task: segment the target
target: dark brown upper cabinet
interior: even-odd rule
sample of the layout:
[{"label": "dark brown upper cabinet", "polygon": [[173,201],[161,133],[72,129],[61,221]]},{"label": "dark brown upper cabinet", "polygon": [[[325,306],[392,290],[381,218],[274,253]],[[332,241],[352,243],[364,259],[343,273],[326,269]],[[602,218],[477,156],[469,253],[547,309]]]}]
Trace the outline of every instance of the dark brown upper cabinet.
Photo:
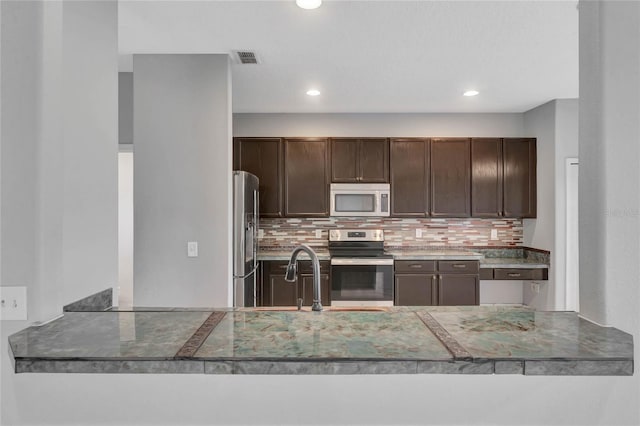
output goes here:
[{"label": "dark brown upper cabinet", "polygon": [[431,187],[431,205],[430,214],[434,217],[467,217],[471,216],[470,173],[470,138],[452,138],[448,139],[431,139],[431,165],[430,169]]},{"label": "dark brown upper cabinet", "polygon": [[329,143],[327,138],[286,138],[284,142],[284,211],[286,217],[316,217],[329,215]]},{"label": "dark brown upper cabinet", "polygon": [[283,171],[282,158],[283,147],[281,138],[234,138],[234,170],[242,170],[256,175],[259,179],[259,209],[261,217],[283,217],[282,175]]},{"label": "dark brown upper cabinet", "polygon": [[382,183],[389,182],[389,143],[387,139],[381,138],[331,138],[331,181],[335,183]]},{"label": "dark brown upper cabinet", "polygon": [[425,217],[429,209],[429,151],[430,143],[429,139],[415,138],[399,138],[390,140],[390,171],[391,215],[398,217]]},{"label": "dark brown upper cabinet", "polygon": [[536,217],[537,192],[536,173],[536,138],[505,138],[503,141],[503,156],[504,178],[503,201],[503,213],[505,217],[513,217],[532,218]]},{"label": "dark brown upper cabinet", "polygon": [[471,142],[471,204],[473,217],[499,217],[503,215],[503,169],[502,138],[473,138]]}]

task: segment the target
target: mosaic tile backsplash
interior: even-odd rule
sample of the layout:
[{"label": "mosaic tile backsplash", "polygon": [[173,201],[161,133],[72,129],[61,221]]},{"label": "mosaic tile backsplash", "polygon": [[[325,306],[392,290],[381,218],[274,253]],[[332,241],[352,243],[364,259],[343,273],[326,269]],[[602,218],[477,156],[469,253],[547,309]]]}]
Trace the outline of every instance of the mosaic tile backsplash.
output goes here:
[{"label": "mosaic tile backsplash", "polygon": [[[523,225],[521,219],[504,218],[496,219],[443,219],[421,218],[358,218],[289,218],[261,219],[260,228],[263,233],[259,243],[262,248],[289,246],[304,244],[317,247],[328,246],[328,230],[335,228],[384,228],[386,246],[398,247],[520,247],[523,243]],[[496,230],[496,239],[491,239],[491,230]],[[422,231],[421,237],[417,237],[416,229]],[[319,237],[315,234],[319,231]]]}]

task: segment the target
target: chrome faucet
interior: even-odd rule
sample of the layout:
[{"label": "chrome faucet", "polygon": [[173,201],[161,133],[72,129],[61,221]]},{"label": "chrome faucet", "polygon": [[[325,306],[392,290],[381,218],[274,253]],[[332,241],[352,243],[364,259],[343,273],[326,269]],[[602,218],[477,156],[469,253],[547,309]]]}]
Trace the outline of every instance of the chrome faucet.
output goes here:
[{"label": "chrome faucet", "polygon": [[286,281],[293,282],[297,280],[297,258],[299,253],[303,251],[309,255],[311,259],[313,267],[313,298],[312,311],[322,311],[320,279],[320,266],[318,258],[315,252],[308,245],[300,245],[294,249],[291,255],[291,258],[287,267],[285,278]]}]

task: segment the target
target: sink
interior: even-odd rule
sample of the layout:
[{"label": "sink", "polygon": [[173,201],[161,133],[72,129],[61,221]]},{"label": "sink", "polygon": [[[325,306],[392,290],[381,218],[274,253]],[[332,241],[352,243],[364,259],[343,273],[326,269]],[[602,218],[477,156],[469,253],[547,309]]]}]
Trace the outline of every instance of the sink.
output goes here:
[{"label": "sink", "polygon": [[[355,306],[351,307],[347,306],[335,306],[337,307],[328,306],[323,308],[323,312],[388,312],[390,307],[371,306],[373,307],[361,306]],[[275,312],[294,312],[299,310],[294,306],[277,306],[275,307],[266,307],[244,308],[240,309],[243,311],[254,311],[262,312],[260,311]],[[312,307],[305,306],[300,310],[304,312],[310,312]]]}]

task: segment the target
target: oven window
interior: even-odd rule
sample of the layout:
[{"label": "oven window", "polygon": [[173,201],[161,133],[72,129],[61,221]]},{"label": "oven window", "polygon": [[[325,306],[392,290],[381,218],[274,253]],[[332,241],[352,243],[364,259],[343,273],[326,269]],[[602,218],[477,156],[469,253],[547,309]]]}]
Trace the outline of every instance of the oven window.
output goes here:
[{"label": "oven window", "polygon": [[335,211],[348,213],[351,212],[374,212],[375,204],[375,194],[335,194]]},{"label": "oven window", "polygon": [[393,282],[392,277],[392,266],[359,266],[355,265],[341,266],[332,266],[332,300],[373,301],[377,301],[392,300],[393,296],[392,291]]}]

